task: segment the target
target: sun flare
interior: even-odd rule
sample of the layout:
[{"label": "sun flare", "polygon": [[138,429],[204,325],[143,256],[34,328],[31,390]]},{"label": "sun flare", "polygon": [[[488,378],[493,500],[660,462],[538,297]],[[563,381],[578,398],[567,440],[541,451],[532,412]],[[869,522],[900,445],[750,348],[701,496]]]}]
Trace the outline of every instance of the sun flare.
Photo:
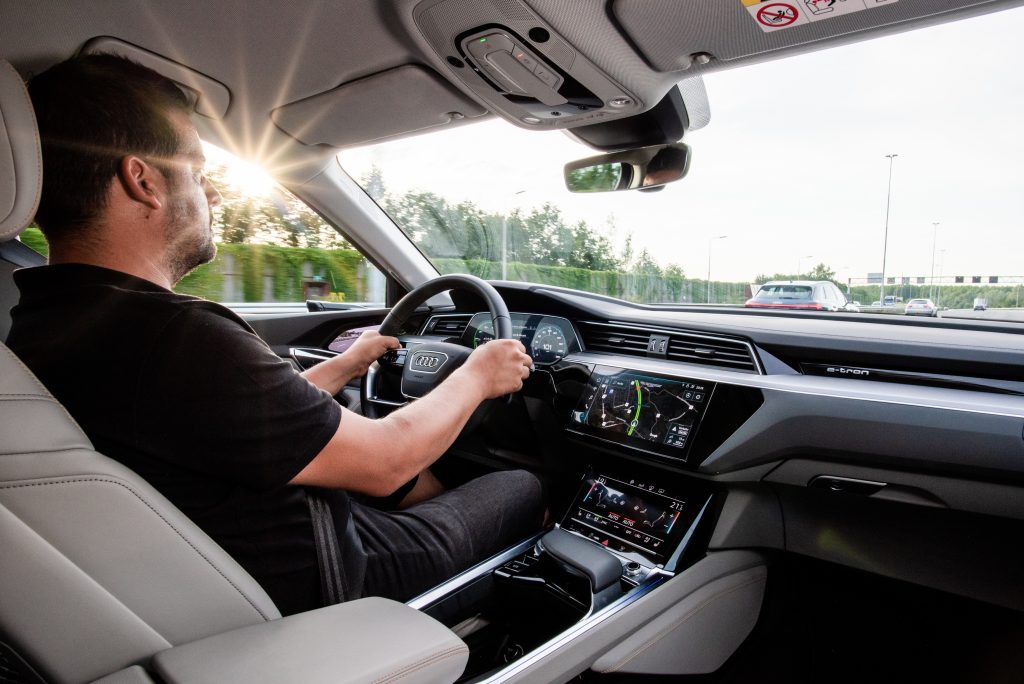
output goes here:
[{"label": "sun flare", "polygon": [[277,184],[270,175],[259,166],[244,160],[216,146],[204,141],[203,145],[207,160],[207,169],[218,167],[223,167],[223,182],[240,189],[249,196],[263,196],[268,195],[273,191]]}]

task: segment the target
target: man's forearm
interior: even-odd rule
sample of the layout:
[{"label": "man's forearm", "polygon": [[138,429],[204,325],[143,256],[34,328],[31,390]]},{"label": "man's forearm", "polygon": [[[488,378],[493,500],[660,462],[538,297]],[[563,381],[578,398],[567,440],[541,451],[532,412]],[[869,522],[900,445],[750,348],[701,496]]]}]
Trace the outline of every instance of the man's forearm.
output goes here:
[{"label": "man's forearm", "polygon": [[315,386],[326,391],[333,396],[339,392],[349,381],[357,375],[356,368],[351,364],[342,355],[320,363],[302,372],[301,375],[308,381]]},{"label": "man's forearm", "polygon": [[409,404],[386,417],[383,421],[392,436],[398,436],[402,446],[393,452],[401,455],[394,466],[408,472],[408,478],[404,474],[399,478],[403,483],[431,464],[447,450],[459,435],[476,408],[486,398],[483,389],[471,374],[456,371],[452,376],[438,386],[428,395]]},{"label": "man's forearm", "polygon": [[413,402],[382,419],[372,420],[346,410],[336,434],[327,446],[291,483],[345,489],[375,496],[388,495],[430,465],[450,447],[486,393],[475,376],[460,369],[428,395]]}]

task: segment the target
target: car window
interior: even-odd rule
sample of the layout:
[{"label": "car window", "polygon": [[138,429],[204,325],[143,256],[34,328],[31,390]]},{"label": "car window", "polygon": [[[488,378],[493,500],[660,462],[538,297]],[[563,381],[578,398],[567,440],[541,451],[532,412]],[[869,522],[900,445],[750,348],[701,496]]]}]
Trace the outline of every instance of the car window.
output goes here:
[{"label": "car window", "polygon": [[[1017,123],[1024,109],[1024,44],[1024,9],[1015,9],[830,49],[781,59],[704,75],[712,117],[707,127],[685,134],[693,156],[688,177],[657,192],[568,193],[563,184],[562,165],[596,153],[561,132],[537,132],[493,120],[340,152],[339,163],[381,205],[440,272],[469,272],[486,277],[562,285],[639,302],[688,305],[742,306],[759,286],[771,280],[829,281],[870,314],[898,314],[910,298],[932,298],[953,314],[971,310],[975,297],[987,297],[991,309],[1017,307],[1022,283],[1015,255],[1024,253],[1024,232],[1018,227],[1024,138]],[[958,133],[957,163],[952,165],[945,145],[952,125]],[[949,60],[949,45],[957,45],[957,59]]]},{"label": "car window", "polygon": [[757,293],[756,298],[761,299],[770,299],[775,298],[801,300],[808,300],[812,299],[812,289],[810,286],[788,285],[780,285],[772,286],[765,286]]},{"label": "car window", "polygon": [[207,175],[222,194],[222,202],[214,211],[213,231],[219,252],[214,261],[197,269],[182,279],[175,289],[181,293],[192,294],[231,305],[295,305],[310,300],[357,305],[382,305],[385,300],[385,276],[336,230],[292,193],[276,183],[260,169],[215,146],[203,143],[207,158]]},{"label": "car window", "polygon": [[[218,255],[211,263],[199,267],[184,277],[174,290],[230,305],[303,305],[308,300],[363,306],[381,306],[385,303],[386,280],[384,275],[336,230],[292,193],[275,182],[262,170],[215,146],[203,143],[207,160],[206,175],[222,195],[221,205],[214,209],[212,227]],[[18,237],[21,241],[44,256],[48,254],[46,239],[37,226],[31,225]]]}]

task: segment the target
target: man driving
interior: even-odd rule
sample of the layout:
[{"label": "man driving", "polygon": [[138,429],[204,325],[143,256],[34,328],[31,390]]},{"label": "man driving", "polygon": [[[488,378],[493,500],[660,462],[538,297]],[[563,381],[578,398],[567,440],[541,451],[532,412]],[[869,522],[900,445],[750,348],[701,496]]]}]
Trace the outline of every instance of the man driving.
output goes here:
[{"label": "man driving", "polygon": [[[171,80],[115,55],[74,57],[33,78],[29,86],[42,139],[44,182],[36,220],[50,244],[49,265],[17,271],[14,277],[21,293],[7,343],[79,422],[98,450],[138,472],[195,521],[260,582],[284,615],[370,594],[405,601],[532,532],[541,525],[544,508],[539,480],[525,471],[492,472],[446,492],[424,471],[449,448],[480,402],[519,390],[532,362],[518,340],[496,340],[473,351],[463,366],[426,396],[381,419],[371,420],[341,407],[332,397],[399,340],[372,332],[363,334],[347,351],[300,374],[277,356],[233,311],[212,302],[172,292],[177,281],[214,257],[212,211],[221,197],[203,174],[204,154],[186,97]],[[348,495],[393,496],[398,490],[408,508],[381,511]]]}]

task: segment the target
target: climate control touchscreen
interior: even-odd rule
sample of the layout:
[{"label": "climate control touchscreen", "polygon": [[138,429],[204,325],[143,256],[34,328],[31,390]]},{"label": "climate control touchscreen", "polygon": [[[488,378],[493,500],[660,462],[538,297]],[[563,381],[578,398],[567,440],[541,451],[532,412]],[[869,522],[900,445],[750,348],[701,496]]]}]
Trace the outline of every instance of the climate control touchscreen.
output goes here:
[{"label": "climate control touchscreen", "polygon": [[691,503],[674,497],[659,485],[632,479],[617,479],[601,474],[585,478],[583,487],[561,524],[562,528],[579,533],[621,555],[641,561],[648,565],[665,565],[692,524],[698,512]]},{"label": "climate control touchscreen", "polygon": [[676,458],[683,458],[704,413],[714,383],[660,377],[611,367],[596,366],[571,417],[571,429],[623,444],[643,448]]}]

